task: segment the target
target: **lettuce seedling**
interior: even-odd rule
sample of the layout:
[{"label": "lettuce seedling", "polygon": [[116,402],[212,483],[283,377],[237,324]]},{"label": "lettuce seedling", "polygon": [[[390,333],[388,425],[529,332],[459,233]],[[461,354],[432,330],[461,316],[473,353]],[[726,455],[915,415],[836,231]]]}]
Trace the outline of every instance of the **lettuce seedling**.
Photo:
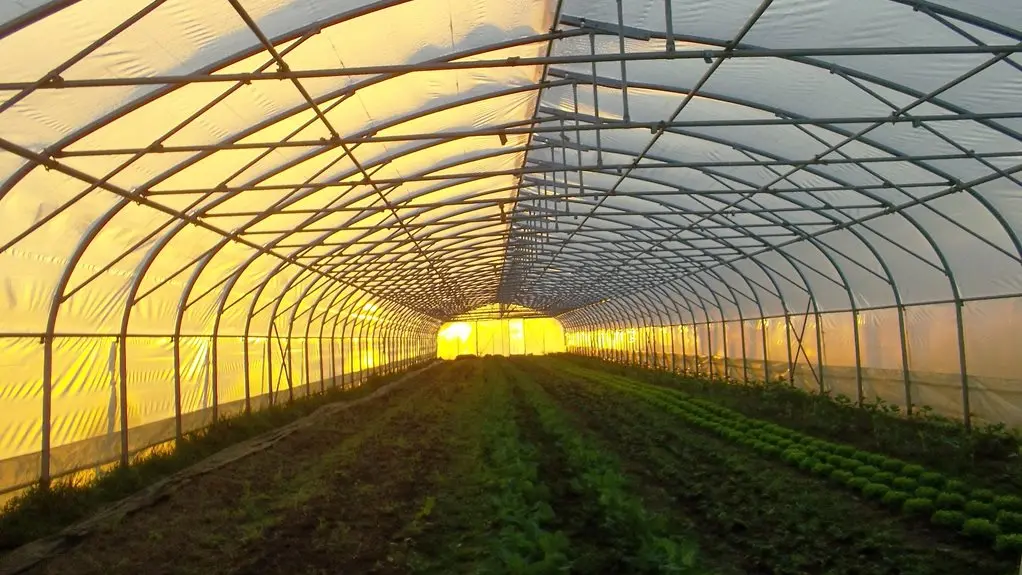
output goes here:
[{"label": "lettuce seedling", "polygon": [[948,481],[943,487],[944,491],[950,492],[965,493],[968,491],[968,487],[966,483],[962,481],[953,479]]},{"label": "lettuce seedling", "polygon": [[1002,552],[1010,552],[1017,555],[1022,553],[1022,534],[1016,533],[1012,533],[1010,534],[1006,534],[998,535],[995,540],[995,550]]},{"label": "lettuce seedling", "polygon": [[846,483],[849,487],[855,489],[859,490],[866,486],[870,482],[866,477],[852,476]]},{"label": "lettuce seedling", "polygon": [[854,469],[856,475],[869,478],[881,471],[877,468],[870,465],[862,465]]},{"label": "lettuce seedling", "polygon": [[952,510],[938,510],[931,515],[931,522],[937,525],[958,529],[961,527],[968,518],[963,512]]},{"label": "lettuce seedling", "polygon": [[848,480],[854,477],[852,473],[846,470],[840,469],[835,469],[830,473],[830,478],[835,481],[843,484],[847,484]]},{"label": "lettuce seedling", "polygon": [[904,466],[901,470],[902,475],[909,477],[917,477],[926,471],[923,466],[915,464],[910,464]]},{"label": "lettuce seedling", "polygon": [[872,482],[887,484],[889,485],[892,484],[896,476],[890,472],[885,471],[874,474],[871,478]]},{"label": "lettuce seedling", "polygon": [[984,518],[994,518],[997,513],[997,509],[993,504],[982,501],[977,501],[969,501],[964,505],[964,510],[969,516]]},{"label": "lettuce seedling", "polygon": [[968,519],[964,522],[961,530],[962,534],[972,538],[988,540],[994,540],[1000,531],[997,525],[988,519],[978,518]]},{"label": "lettuce seedling", "polygon": [[928,486],[922,486],[917,488],[914,493],[916,497],[925,498],[935,500],[941,492],[936,488]]},{"label": "lettuce seedling", "polygon": [[1011,495],[1007,495],[1005,496],[998,496],[994,498],[993,503],[999,510],[1014,511],[1022,511],[1022,498]]},{"label": "lettuce seedling", "polygon": [[918,487],[918,483],[914,479],[907,477],[894,477],[892,484],[897,489],[908,492],[915,492]]},{"label": "lettuce seedling", "polygon": [[888,486],[881,483],[873,483],[871,482],[862,487],[862,493],[866,496],[875,499],[881,499],[891,490]]},{"label": "lettuce seedling", "polygon": [[986,489],[976,489],[971,492],[971,499],[979,501],[988,502],[993,502],[996,496],[996,495],[992,490]]},{"label": "lettuce seedling", "polygon": [[964,507],[966,501],[965,497],[957,493],[942,492],[937,497],[935,501],[937,507],[941,509],[956,509]]},{"label": "lettuce seedling", "polygon": [[933,472],[925,472],[920,475],[918,480],[920,484],[940,488],[947,482],[943,475]]},{"label": "lettuce seedling", "polygon": [[933,503],[930,499],[914,497],[906,500],[902,507],[902,511],[907,514],[914,515],[930,515],[933,510]]},{"label": "lettuce seedling", "polygon": [[891,490],[882,496],[882,502],[885,504],[895,508],[901,508],[904,502],[909,498],[909,494],[903,491]]},{"label": "lettuce seedling", "polygon": [[1006,532],[1017,532],[1022,533],[1022,513],[1011,511],[1006,511],[1002,510],[996,514],[996,523]]}]

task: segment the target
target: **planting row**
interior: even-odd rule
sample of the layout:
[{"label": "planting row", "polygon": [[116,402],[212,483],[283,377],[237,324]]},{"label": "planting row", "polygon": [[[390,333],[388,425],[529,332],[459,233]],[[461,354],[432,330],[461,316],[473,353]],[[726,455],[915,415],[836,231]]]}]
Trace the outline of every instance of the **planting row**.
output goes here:
[{"label": "planting row", "polygon": [[775,424],[751,418],[707,400],[694,398],[683,392],[641,384],[620,378],[605,378],[609,382],[624,388],[698,426],[771,457],[777,457],[790,464],[862,493],[906,514],[927,516],[933,524],[955,529],[971,538],[989,541],[999,551],[1022,552],[1022,498],[1013,495],[997,494],[993,490],[972,488],[964,482],[885,455],[858,450],[850,446],[824,441]]},{"label": "planting row", "polygon": [[649,511],[640,497],[631,492],[629,482],[622,472],[620,462],[594,444],[587,436],[580,432],[564,411],[537,385],[527,375],[515,371],[516,386],[528,408],[532,409],[543,432],[555,440],[573,477],[572,484],[578,495],[594,505],[593,514],[598,517],[604,529],[617,535],[615,554],[621,563],[619,568],[634,573],[697,573],[696,560],[696,546],[693,542],[673,536],[664,518]]}]

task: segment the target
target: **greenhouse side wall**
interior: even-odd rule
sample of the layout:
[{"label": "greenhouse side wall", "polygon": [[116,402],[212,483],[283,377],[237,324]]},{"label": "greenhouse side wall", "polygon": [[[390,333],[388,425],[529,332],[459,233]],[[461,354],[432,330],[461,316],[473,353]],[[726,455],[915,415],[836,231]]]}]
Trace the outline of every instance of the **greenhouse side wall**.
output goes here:
[{"label": "greenhouse side wall", "polygon": [[697,322],[665,325],[639,321],[607,321],[601,324],[565,326],[568,352],[705,377],[747,381],[786,381],[809,391],[843,395],[857,402],[885,401],[908,411],[928,407],[938,414],[978,424],[1004,423],[1016,427],[1022,426],[1022,358],[1013,342],[1022,324],[1022,297],[962,301],[960,331],[954,302],[904,307],[902,328],[897,308],[802,314],[754,319]]},{"label": "greenhouse side wall", "polygon": [[[283,403],[332,388],[358,387],[370,376],[391,373],[436,357],[436,340],[433,332],[399,327],[374,329],[356,327],[321,337],[165,336],[128,336],[122,349],[117,337],[75,335],[53,338],[53,379],[48,430],[44,429],[43,400],[43,345],[40,337],[0,337],[0,364],[4,375],[0,388],[0,502],[43,479],[43,433],[49,432],[48,474],[53,480],[72,475],[90,477],[110,464],[126,461],[221,419]],[[120,372],[120,350],[126,352],[124,373]],[[175,367],[175,338],[179,356]]]}]

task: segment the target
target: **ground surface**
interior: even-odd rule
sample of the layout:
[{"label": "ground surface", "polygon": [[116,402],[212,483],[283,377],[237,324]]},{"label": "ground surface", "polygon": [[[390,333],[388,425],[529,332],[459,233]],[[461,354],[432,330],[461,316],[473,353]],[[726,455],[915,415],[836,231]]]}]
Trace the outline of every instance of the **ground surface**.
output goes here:
[{"label": "ground surface", "polygon": [[707,428],[701,416],[686,419],[678,406],[686,405],[674,389],[609,371],[597,361],[561,358],[485,358],[445,362],[381,398],[354,408],[316,427],[296,433],[273,448],[202,478],[173,498],[83,542],[72,551],[38,569],[36,573],[333,573],[671,573],[1001,575],[1012,572],[1015,557],[993,552],[989,541],[973,540],[896,511],[822,475],[798,468],[767,452]]}]

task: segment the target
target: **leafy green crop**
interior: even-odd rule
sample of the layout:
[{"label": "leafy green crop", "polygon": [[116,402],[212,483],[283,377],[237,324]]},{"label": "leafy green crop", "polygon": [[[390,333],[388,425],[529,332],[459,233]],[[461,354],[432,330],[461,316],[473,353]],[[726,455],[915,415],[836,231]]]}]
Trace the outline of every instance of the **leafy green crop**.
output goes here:
[{"label": "leafy green crop", "polygon": [[962,526],[961,532],[966,536],[978,539],[990,540],[994,540],[1000,531],[997,525],[993,522],[987,519],[979,518],[972,518],[965,521]]},{"label": "leafy green crop", "polygon": [[929,499],[934,500],[938,497],[941,492],[937,489],[933,487],[927,486],[921,486],[915,490],[914,494],[916,497],[925,498]]},{"label": "leafy green crop", "polygon": [[1022,533],[1022,513],[1011,511],[999,511],[996,516],[996,523],[1006,532],[1011,532]]},{"label": "leafy green crop", "polygon": [[871,481],[877,483],[881,483],[889,485],[893,484],[896,476],[890,472],[885,471],[874,474],[871,478]]},{"label": "leafy green crop", "polygon": [[957,493],[943,492],[936,497],[935,502],[936,506],[941,509],[958,509],[964,507],[966,500],[964,496]]},{"label": "leafy green crop", "polygon": [[963,512],[954,510],[938,510],[931,515],[931,522],[935,524],[956,529],[960,529],[968,518]]},{"label": "leafy green crop", "polygon": [[907,514],[914,515],[930,515],[933,511],[934,506],[932,501],[928,499],[915,497],[907,499],[902,506],[902,511]]},{"label": "leafy green crop", "polygon": [[918,480],[920,484],[939,488],[945,485],[947,481],[943,475],[935,472],[925,472],[920,474]]},{"label": "leafy green crop", "polygon": [[901,471],[904,476],[911,477],[917,477],[924,473],[925,469],[923,466],[915,464],[910,464],[904,466]]},{"label": "leafy green crop", "polygon": [[860,465],[853,470],[855,474],[862,477],[870,478],[881,471],[877,467],[869,465]]},{"label": "leafy green crop", "polygon": [[994,498],[993,503],[999,510],[1014,511],[1022,511],[1022,497],[1010,495],[1006,495],[1004,496],[998,496]]},{"label": "leafy green crop", "polygon": [[891,490],[887,485],[880,483],[874,483],[870,482],[862,487],[862,493],[866,496],[875,499],[881,499]]},{"label": "leafy green crop", "polygon": [[848,480],[854,477],[852,473],[846,470],[840,469],[835,469],[830,473],[830,478],[835,481],[842,484],[847,484]]},{"label": "leafy green crop", "polygon": [[895,477],[892,482],[892,486],[900,490],[908,492],[915,492],[919,486],[917,481],[908,477]]},{"label": "leafy green crop", "polygon": [[969,515],[974,517],[989,518],[994,518],[997,513],[997,509],[993,504],[982,501],[968,501],[964,507],[964,511]]},{"label": "leafy green crop", "polygon": [[905,501],[909,499],[909,493],[900,491],[891,490],[884,494],[881,500],[885,504],[895,508],[900,509]]},{"label": "leafy green crop", "polygon": [[1008,552],[1016,554],[1016,555],[1022,553],[1022,534],[1016,533],[1009,534],[1005,534],[997,535],[995,541],[995,550],[1002,552]]},{"label": "leafy green crop", "polygon": [[976,489],[971,492],[971,499],[979,501],[988,502],[993,502],[996,496],[996,495],[992,490],[986,489]]},{"label": "leafy green crop", "polygon": [[833,465],[826,463],[819,463],[812,468],[812,472],[818,475],[825,476],[829,476],[835,469]]}]

